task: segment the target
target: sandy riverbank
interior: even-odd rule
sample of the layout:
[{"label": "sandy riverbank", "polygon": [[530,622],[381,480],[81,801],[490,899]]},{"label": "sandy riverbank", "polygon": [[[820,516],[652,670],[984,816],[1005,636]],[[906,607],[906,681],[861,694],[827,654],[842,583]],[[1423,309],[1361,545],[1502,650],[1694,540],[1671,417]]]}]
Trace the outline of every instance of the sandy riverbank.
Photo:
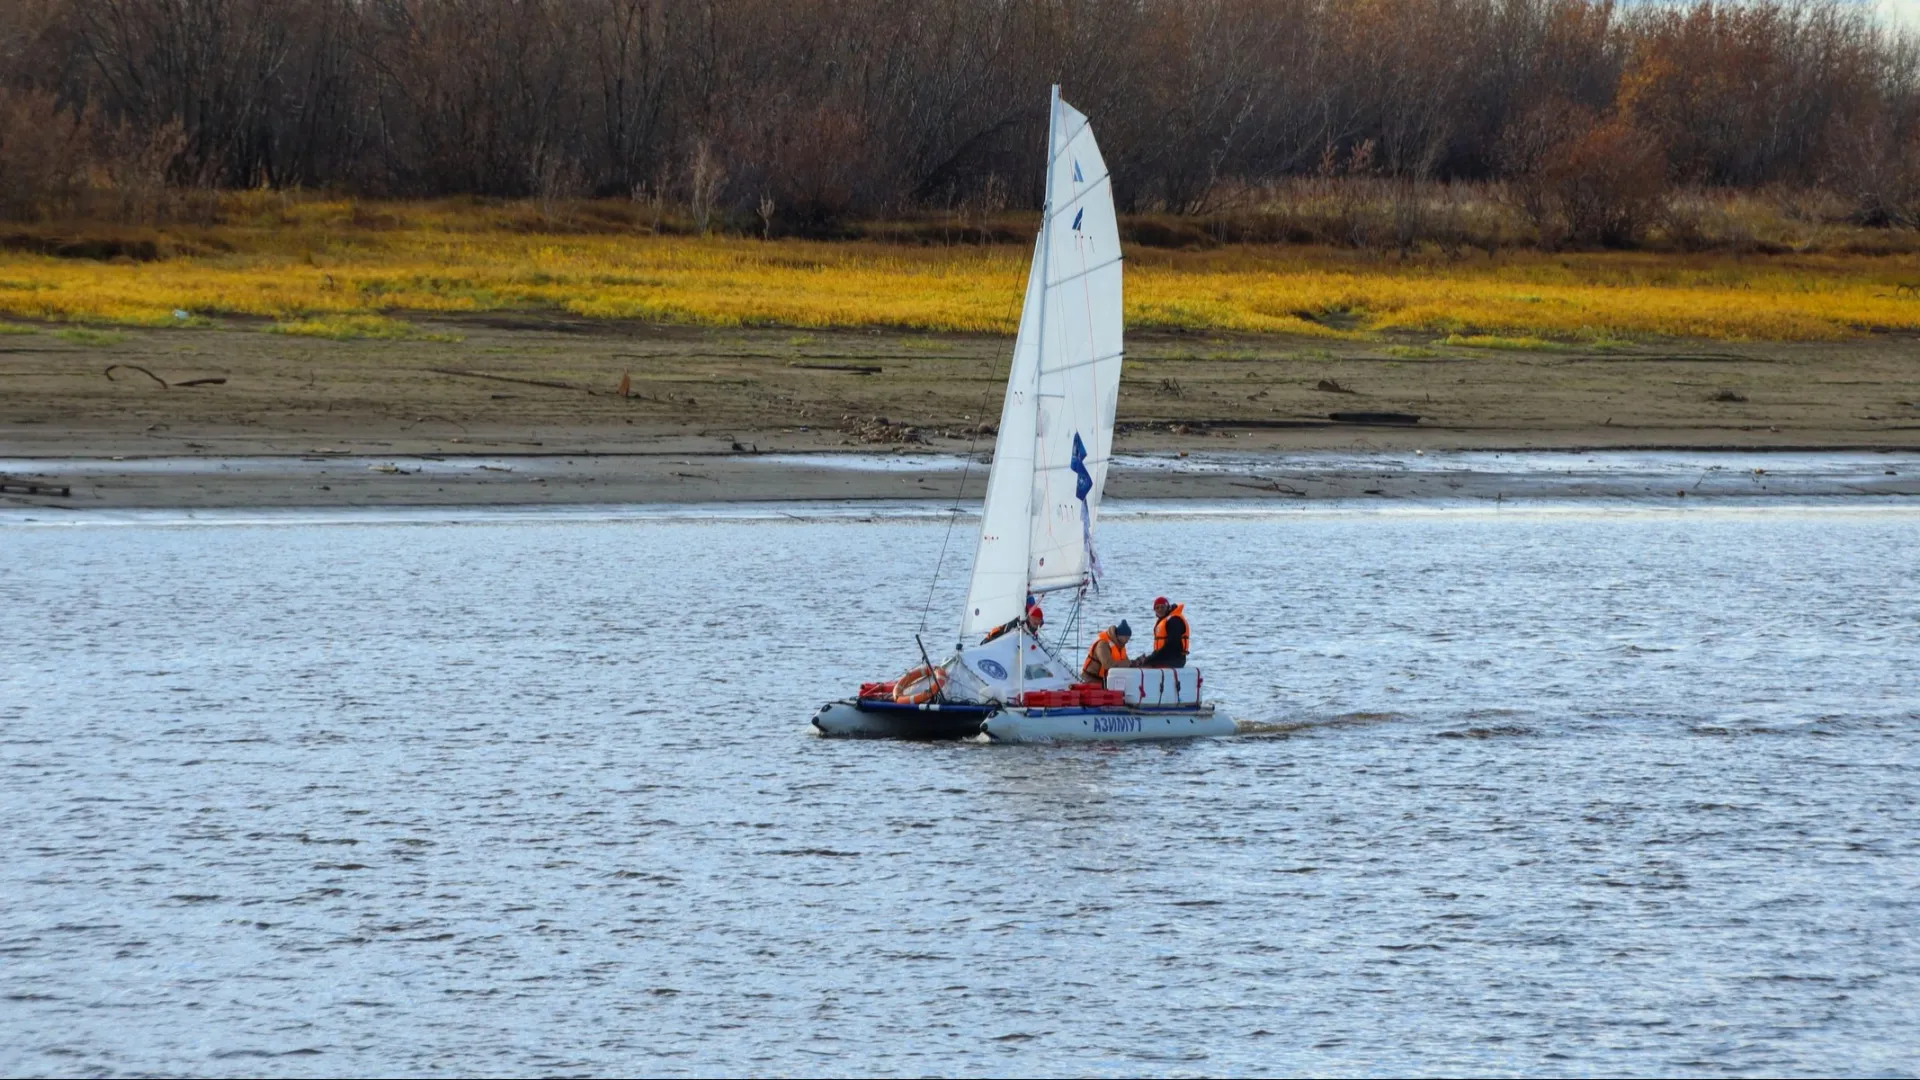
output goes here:
[{"label": "sandy riverbank", "polygon": [[[0,455],[11,480],[46,473],[36,459],[92,459],[60,467],[72,494],[49,497],[67,506],[484,504],[920,497],[953,498],[960,479],[951,458],[992,445],[976,428],[997,419],[1008,341],[995,337],[693,329],[557,319],[469,317],[420,324],[445,340],[335,341],[262,333],[257,326],[125,331],[104,339],[46,332],[0,338]],[[1428,489],[1495,496],[1525,486],[1508,471],[1475,467],[1443,480],[1431,469],[1327,465],[1341,455],[1503,450],[1920,450],[1920,342],[1883,335],[1838,344],[1640,344],[1613,349],[1490,350],[1415,342],[1135,334],[1122,393],[1117,453],[1241,462],[1223,468],[1116,467],[1109,491],[1114,498],[1360,497],[1370,490],[1412,496]],[[780,454],[924,456],[927,465],[880,469],[781,459]],[[1361,426],[1330,421],[1336,411],[1418,414],[1416,426]],[[42,505],[48,498],[7,491],[0,505]],[[963,498],[977,497],[978,468]]]},{"label": "sandy riverbank", "polygon": [[[954,454],[718,453],[362,457],[332,454],[246,458],[0,459],[0,471],[12,486],[0,506],[70,509],[553,506],[634,504],[791,503],[905,500],[975,509],[984,493],[985,465]],[[1290,503],[1334,500],[1519,503],[1538,500],[1751,501],[1784,498],[1920,497],[1920,450],[1860,452],[1632,451],[1240,452],[1128,455],[1116,459],[1107,485],[1111,504],[1163,500]]]}]

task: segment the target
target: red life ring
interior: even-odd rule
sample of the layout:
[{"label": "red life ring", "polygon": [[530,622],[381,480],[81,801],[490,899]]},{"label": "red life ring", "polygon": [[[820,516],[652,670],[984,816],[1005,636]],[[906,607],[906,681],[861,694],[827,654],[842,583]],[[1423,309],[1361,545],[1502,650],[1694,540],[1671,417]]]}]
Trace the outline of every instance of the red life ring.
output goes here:
[{"label": "red life ring", "polygon": [[895,702],[905,704],[918,704],[930,701],[943,689],[947,679],[947,673],[940,668],[921,666],[910,671],[895,682],[894,695]]}]

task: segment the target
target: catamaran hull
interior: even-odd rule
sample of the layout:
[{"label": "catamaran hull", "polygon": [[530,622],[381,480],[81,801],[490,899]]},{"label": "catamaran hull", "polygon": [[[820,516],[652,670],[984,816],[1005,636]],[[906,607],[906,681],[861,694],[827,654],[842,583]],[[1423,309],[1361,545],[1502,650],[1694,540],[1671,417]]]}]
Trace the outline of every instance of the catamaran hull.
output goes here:
[{"label": "catamaran hull", "polygon": [[976,738],[984,733],[994,742],[1019,743],[1141,741],[1219,737],[1236,734],[1235,721],[1218,707],[1155,709],[1032,709],[966,705],[905,705],[882,701],[834,701],[822,707],[811,722],[824,736],[932,741]]},{"label": "catamaran hull", "polygon": [[1010,708],[988,717],[981,728],[995,742],[1097,742],[1162,740],[1228,736],[1236,733],[1235,721],[1216,706],[1207,705],[1196,709],[1098,709],[1038,709]]},{"label": "catamaran hull", "polygon": [[824,705],[812,720],[812,725],[825,736],[919,740],[946,740],[975,738],[980,734],[982,721],[991,713],[989,707],[957,705],[906,705],[882,701],[836,701]]}]

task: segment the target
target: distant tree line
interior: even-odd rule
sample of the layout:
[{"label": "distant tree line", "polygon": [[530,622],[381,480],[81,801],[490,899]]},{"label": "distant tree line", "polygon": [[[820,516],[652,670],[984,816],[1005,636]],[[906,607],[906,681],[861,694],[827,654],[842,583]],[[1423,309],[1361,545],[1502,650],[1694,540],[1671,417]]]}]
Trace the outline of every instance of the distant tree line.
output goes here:
[{"label": "distant tree line", "polygon": [[5,0],[0,3],[0,213],[32,217],[107,191],[130,216],[169,188],[303,187],[372,196],[630,197],[688,207],[704,229],[715,215],[789,231],[967,202],[993,210],[1035,204],[1049,82],[1096,119],[1123,210],[1208,213],[1224,192],[1303,175],[1504,183],[1516,199],[1603,243],[1631,224],[1637,202],[1671,186],[1825,188],[1844,192],[1865,223],[1920,225],[1920,43],[1875,22],[1869,5],[1832,0],[1618,4],[1600,0]]}]

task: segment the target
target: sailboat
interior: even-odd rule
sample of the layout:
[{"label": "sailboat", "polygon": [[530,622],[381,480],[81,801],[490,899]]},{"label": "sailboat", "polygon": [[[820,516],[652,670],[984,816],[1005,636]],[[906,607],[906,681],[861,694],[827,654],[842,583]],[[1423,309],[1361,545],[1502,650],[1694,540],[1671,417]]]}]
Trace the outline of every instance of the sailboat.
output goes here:
[{"label": "sailboat", "polygon": [[893,682],[865,684],[857,696],[823,705],[812,722],[824,734],[927,739],[985,737],[998,741],[1100,741],[1204,737],[1232,734],[1236,725],[1205,696],[1199,669],[1115,669],[1102,686],[1079,683],[1080,658],[1060,653],[1076,621],[1070,617],[1053,643],[1023,619],[1032,604],[1071,594],[1074,612],[1099,583],[1100,567],[1094,541],[1110,453],[1123,356],[1122,261],[1110,179],[1087,118],[1062,100],[1057,85],[1051,91],[1044,212],[1027,283],[957,647],[938,665],[922,650],[922,665]]}]

